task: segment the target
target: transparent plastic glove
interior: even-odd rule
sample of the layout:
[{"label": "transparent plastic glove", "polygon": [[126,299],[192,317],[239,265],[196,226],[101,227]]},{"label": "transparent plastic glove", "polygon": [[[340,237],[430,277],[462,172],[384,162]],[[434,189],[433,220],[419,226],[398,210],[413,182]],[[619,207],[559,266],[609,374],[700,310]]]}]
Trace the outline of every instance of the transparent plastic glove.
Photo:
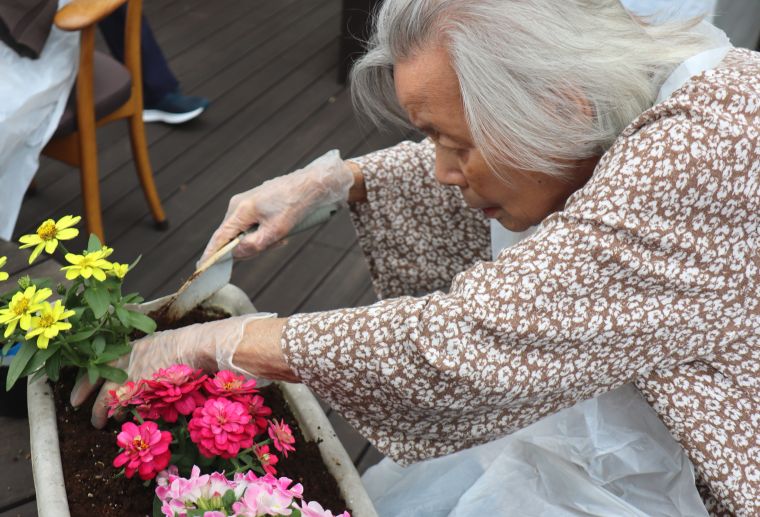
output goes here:
[{"label": "transparent plastic glove", "polygon": [[[185,364],[193,368],[199,368],[205,371],[232,370],[251,378],[251,374],[237,367],[232,363],[232,359],[245,334],[246,325],[252,320],[277,316],[272,313],[257,313],[206,323],[192,325],[178,329],[158,332],[134,342],[131,354],[120,359],[114,366],[125,369],[129,380],[149,379],[156,370],[176,364]],[[101,388],[93,407],[91,420],[95,427],[102,428],[107,420],[107,403],[109,391],[117,389],[118,383],[106,382]],[[72,391],[70,401],[73,406],[80,406],[97,387],[91,384],[86,375],[79,379]]]},{"label": "transparent plastic glove", "polygon": [[319,207],[333,203],[347,200],[350,189],[354,182],[353,172],[341,158],[338,150],[332,150],[298,171],[272,179],[255,188],[232,197],[222,224],[212,236],[199,263],[201,263],[224,245],[255,224],[259,225],[258,229],[245,237],[232,253],[235,258],[249,258],[266,249],[284,238],[294,226]]}]

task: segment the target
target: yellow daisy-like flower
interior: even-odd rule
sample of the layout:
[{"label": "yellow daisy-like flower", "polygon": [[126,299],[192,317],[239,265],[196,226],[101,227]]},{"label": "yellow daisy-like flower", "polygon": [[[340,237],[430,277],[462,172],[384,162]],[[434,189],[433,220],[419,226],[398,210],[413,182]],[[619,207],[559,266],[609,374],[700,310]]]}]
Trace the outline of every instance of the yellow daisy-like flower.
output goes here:
[{"label": "yellow daisy-like flower", "polygon": [[[6,272],[0,271],[0,281],[4,281],[8,279],[10,275]],[[0,268],[4,267],[7,261],[7,257],[6,256],[2,256],[1,258],[0,256]]]},{"label": "yellow daisy-like flower", "polygon": [[73,326],[64,320],[74,315],[75,311],[66,309],[62,304],[60,300],[57,300],[53,306],[48,302],[44,302],[43,306],[38,317],[32,317],[31,328],[26,334],[25,339],[29,340],[37,336],[37,347],[41,349],[47,349],[50,340],[54,338],[62,331],[68,330]]},{"label": "yellow daisy-like flower", "polygon": [[113,262],[112,265],[112,269],[109,273],[118,278],[123,279],[127,273],[129,269],[129,264],[124,264]]},{"label": "yellow daisy-like flower", "polygon": [[22,292],[17,292],[12,298],[7,308],[0,309],[0,324],[7,325],[4,335],[6,339],[16,330],[17,324],[23,330],[29,330],[32,319],[32,314],[43,308],[43,302],[52,295],[52,290],[47,288],[37,290],[37,286],[30,286]]},{"label": "yellow daisy-like flower", "polygon": [[81,255],[69,253],[65,255],[66,260],[72,265],[62,267],[61,269],[66,272],[66,279],[72,280],[80,276],[86,279],[93,277],[97,280],[102,281],[106,280],[106,272],[113,268],[113,264],[103,257],[110,255],[110,249],[106,247],[106,252],[102,249],[94,252],[85,252]]},{"label": "yellow daisy-like flower", "polygon": [[72,227],[81,220],[81,216],[71,216],[67,215],[56,221],[49,219],[43,222],[38,228],[35,234],[31,234],[20,237],[19,241],[23,244],[20,248],[35,247],[29,259],[29,265],[39,256],[43,249],[50,255],[56,250],[59,241],[74,239],[79,233],[77,229]]}]

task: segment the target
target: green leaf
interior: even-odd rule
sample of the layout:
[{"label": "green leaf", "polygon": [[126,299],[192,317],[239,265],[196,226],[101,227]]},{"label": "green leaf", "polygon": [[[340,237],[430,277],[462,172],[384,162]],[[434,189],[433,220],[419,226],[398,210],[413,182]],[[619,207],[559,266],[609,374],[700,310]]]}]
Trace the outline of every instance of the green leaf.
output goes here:
[{"label": "green leaf", "polygon": [[121,384],[127,380],[128,376],[124,370],[107,365],[102,365],[102,364],[97,367],[99,372],[102,377],[108,380]]},{"label": "green leaf", "polygon": [[128,311],[131,326],[147,334],[150,334],[154,332],[156,328],[156,324],[153,319],[141,313],[132,311]]},{"label": "green leaf", "polygon": [[96,284],[95,284],[84,290],[84,296],[85,300],[91,309],[96,318],[99,319],[105,315],[110,305],[110,298],[108,290]]},{"label": "green leaf", "polygon": [[293,508],[291,513],[290,516],[291,517],[301,517],[301,511],[295,508]]},{"label": "green leaf", "polygon": [[156,496],[154,495],[153,503],[152,508],[152,513],[153,517],[164,517],[164,514],[161,508],[162,506],[161,500]]},{"label": "green leaf", "polygon": [[77,333],[65,336],[66,342],[71,343],[77,343],[88,339],[95,333],[97,329],[90,329],[83,331]]},{"label": "green leaf", "polygon": [[20,376],[26,376],[36,371],[45,364],[45,362],[59,350],[59,347],[50,342],[49,348],[38,350],[32,359],[28,363]]},{"label": "green leaf", "polygon": [[248,453],[243,453],[238,456],[238,458],[243,462],[248,465],[252,464],[254,460],[253,459],[252,455]]},{"label": "green leaf", "polygon": [[36,346],[30,343],[24,342],[9,366],[6,382],[6,391],[10,391],[10,390],[19,378],[29,362],[38,350]]},{"label": "green leaf", "polygon": [[3,356],[7,355],[10,350],[10,348],[14,345],[15,341],[10,339],[9,340],[8,339],[4,345],[3,345],[1,353]]},{"label": "green leaf", "polygon": [[94,234],[90,234],[89,240],[88,241],[87,252],[92,252],[100,250],[102,247],[102,245],[98,237]]},{"label": "green leaf", "polygon": [[96,384],[99,378],[99,368],[97,365],[89,364],[87,367],[87,373],[89,382],[93,385]]},{"label": "green leaf", "polygon": [[96,356],[100,356],[104,352],[106,345],[106,341],[104,336],[98,335],[93,339],[92,343],[92,347],[93,351]]},{"label": "green leaf", "polygon": [[57,382],[60,374],[61,356],[60,354],[56,354],[51,357],[47,361],[45,366],[45,370],[49,379],[53,382]]},{"label": "green leaf", "polygon": [[126,327],[132,327],[129,315],[129,311],[118,305],[115,309],[115,313],[120,322]]},{"label": "green leaf", "polygon": [[230,489],[225,492],[222,498],[222,502],[225,507],[231,507],[233,503],[235,503],[238,499],[235,494],[234,490]]},{"label": "green leaf", "polygon": [[142,303],[145,299],[138,294],[136,293],[131,293],[126,295],[123,298],[124,303],[137,304]]}]

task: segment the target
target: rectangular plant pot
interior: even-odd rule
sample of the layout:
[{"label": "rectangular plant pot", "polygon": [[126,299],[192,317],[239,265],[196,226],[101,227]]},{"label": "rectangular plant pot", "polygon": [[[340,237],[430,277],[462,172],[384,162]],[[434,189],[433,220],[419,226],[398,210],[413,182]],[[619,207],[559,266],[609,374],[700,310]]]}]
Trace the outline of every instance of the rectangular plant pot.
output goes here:
[{"label": "rectangular plant pot", "polygon": [[[39,517],[70,517],[69,513],[60,454],[52,389],[45,378],[28,383],[28,406],[32,460],[38,513]],[[333,428],[315,397],[307,387],[300,384],[278,383],[281,390],[300,426],[302,432],[307,440],[316,441],[327,469],[335,477],[344,499],[354,517],[377,517],[376,512],[351,460],[335,433]],[[223,310],[233,316],[257,312],[243,290],[228,284],[202,305]],[[141,304],[137,309],[147,314],[164,303],[164,298]]]}]

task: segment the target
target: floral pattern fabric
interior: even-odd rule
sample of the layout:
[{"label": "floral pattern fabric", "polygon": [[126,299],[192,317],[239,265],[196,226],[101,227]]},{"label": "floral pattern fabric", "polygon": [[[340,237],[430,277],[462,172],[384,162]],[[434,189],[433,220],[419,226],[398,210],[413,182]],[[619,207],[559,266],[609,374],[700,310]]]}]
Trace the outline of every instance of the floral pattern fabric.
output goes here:
[{"label": "floral pattern fabric", "polygon": [[[643,113],[625,129],[602,158],[589,182],[569,199],[564,209],[547,217],[533,235],[487,262],[488,226],[479,214],[466,208],[456,190],[434,185],[430,145],[408,143],[362,158],[369,201],[354,208],[362,246],[367,254],[378,291],[388,298],[368,307],[298,315],[289,318],[281,344],[288,363],[307,385],[339,411],[384,453],[402,464],[451,453],[511,433],[549,414],[632,381],[686,450],[715,505],[737,515],[760,515],[760,306],[758,302],[758,231],[760,227],[760,142],[758,132],[760,101],[760,54],[733,49],[718,68],[697,75],[666,100]],[[420,296],[408,294],[442,287],[458,267],[448,290]]]}]

